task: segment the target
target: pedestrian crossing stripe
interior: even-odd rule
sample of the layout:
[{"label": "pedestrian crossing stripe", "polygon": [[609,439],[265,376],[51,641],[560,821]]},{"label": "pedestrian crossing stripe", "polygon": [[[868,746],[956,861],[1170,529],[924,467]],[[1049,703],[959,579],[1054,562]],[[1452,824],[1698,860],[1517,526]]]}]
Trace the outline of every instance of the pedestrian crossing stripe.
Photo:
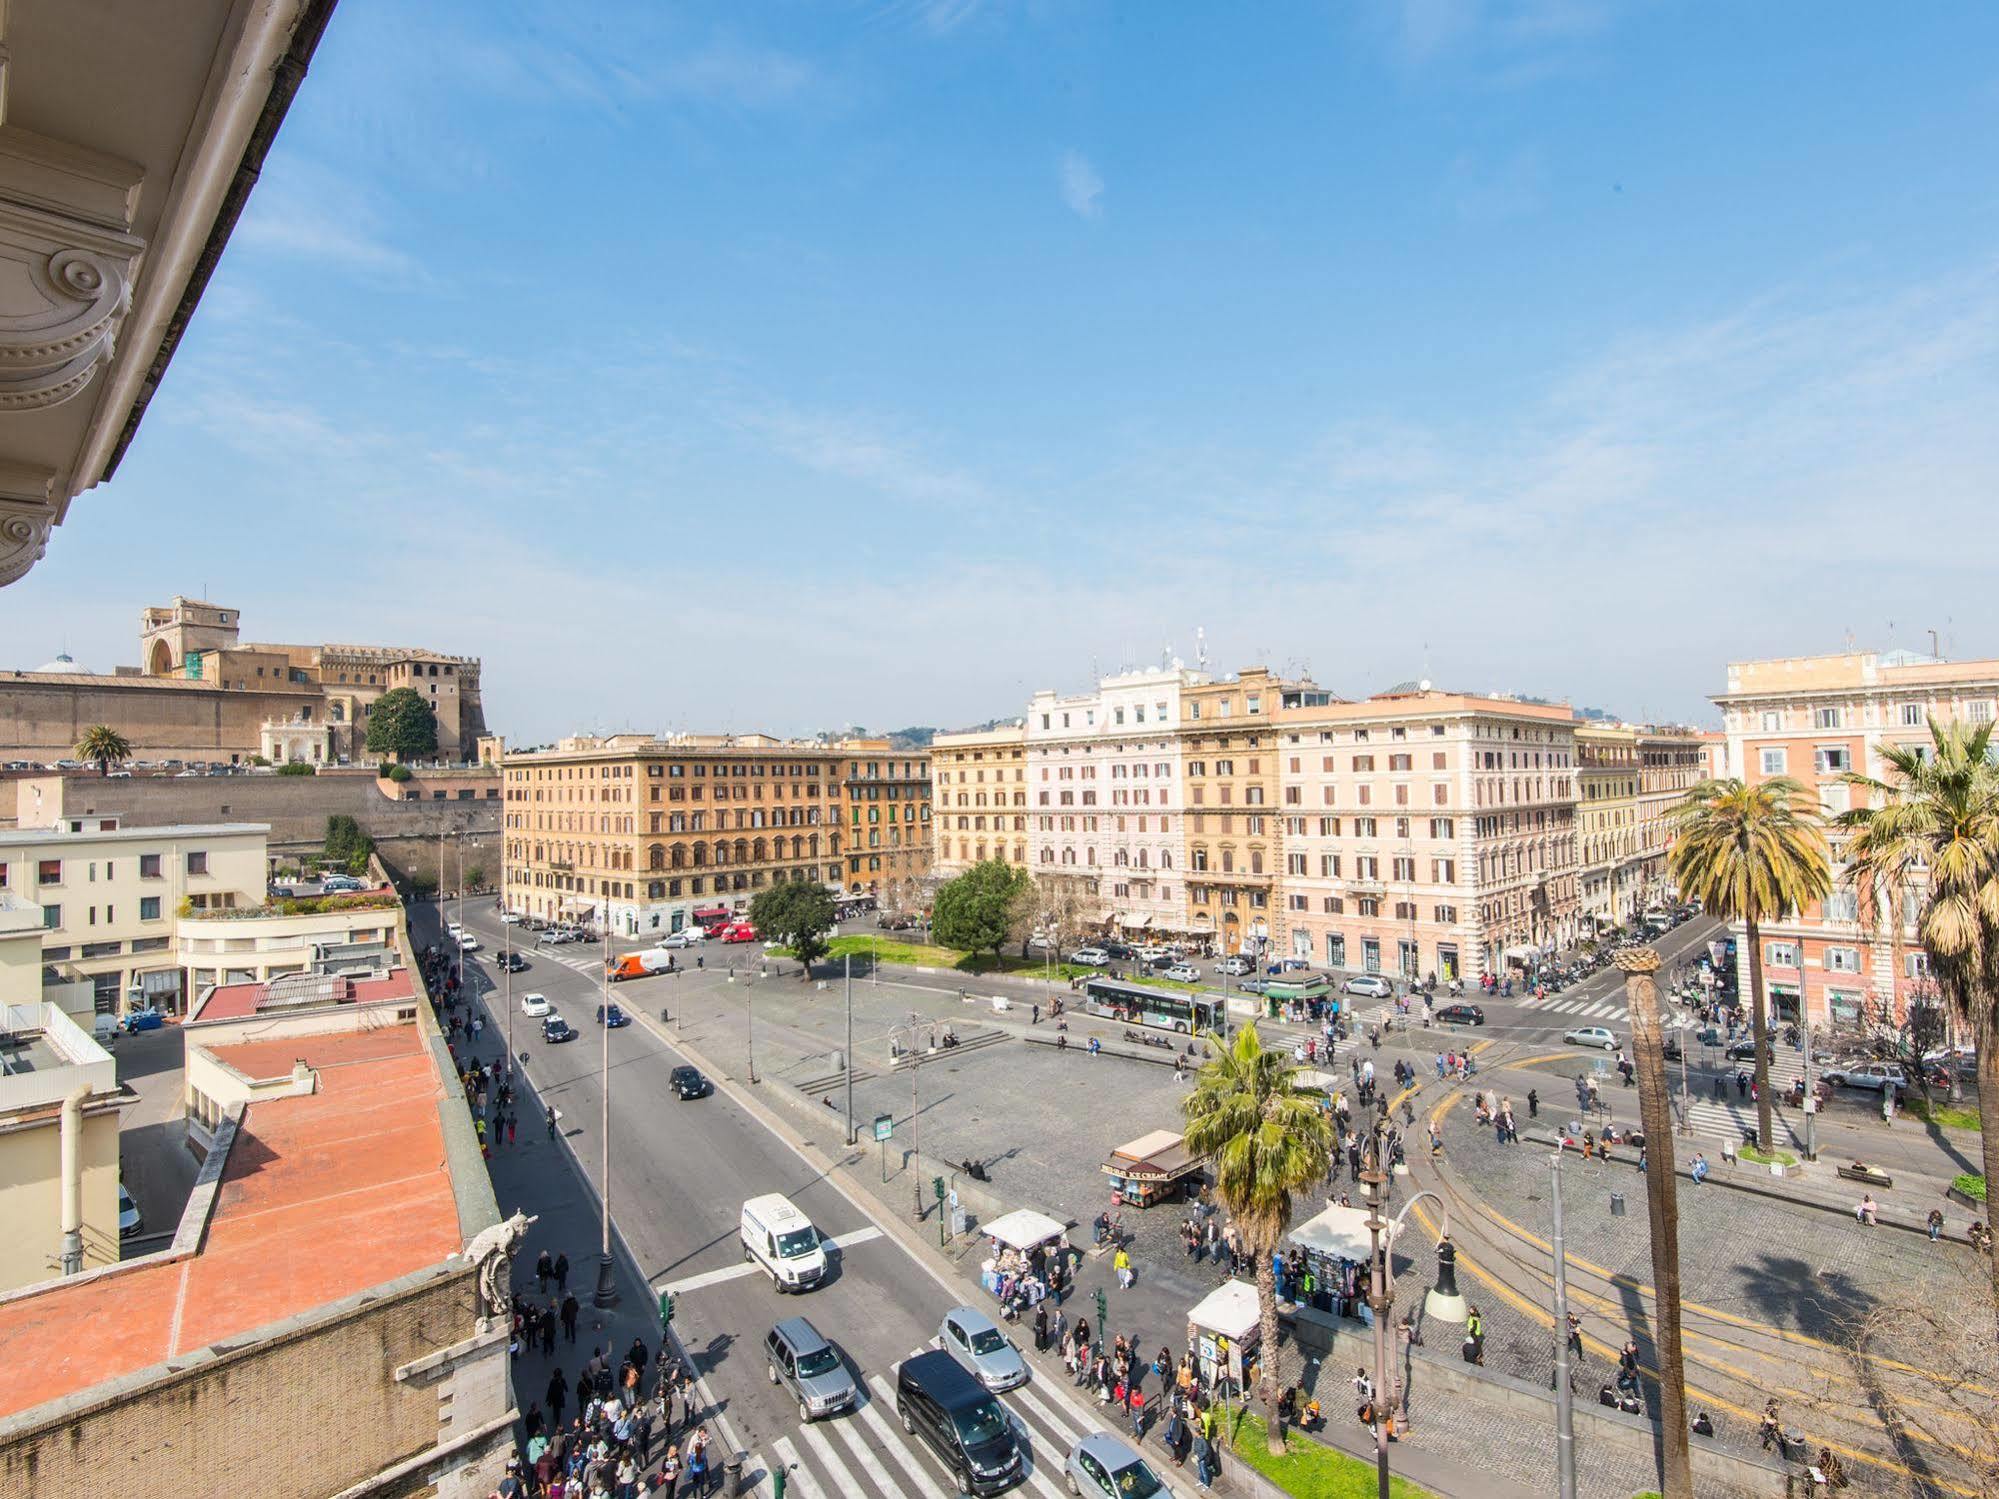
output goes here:
[{"label": "pedestrian crossing stripe", "polygon": [[887,1386],[878,1376],[868,1382],[879,1398],[861,1407],[858,1415],[910,1480],[923,1499],[947,1499],[944,1490],[924,1470],[917,1459],[898,1440],[878,1408],[890,1404]]},{"label": "pedestrian crossing stripe", "polygon": [[787,1438],[780,1436],[772,1441],[771,1448],[786,1471],[786,1489],[794,1489],[806,1499],[826,1499],[824,1492],[800,1460],[796,1449]]}]

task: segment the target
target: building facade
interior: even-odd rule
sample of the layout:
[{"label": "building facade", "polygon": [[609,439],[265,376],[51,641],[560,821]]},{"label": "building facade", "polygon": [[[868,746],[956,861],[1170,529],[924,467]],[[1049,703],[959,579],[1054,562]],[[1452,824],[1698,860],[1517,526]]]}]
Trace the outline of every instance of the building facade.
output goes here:
[{"label": "building facade", "polygon": [[[564,738],[553,750],[506,752],[502,760],[504,897],[508,909],[549,920],[594,919],[627,936],[671,933],[692,924],[697,909],[745,910],[756,891],[778,882],[813,880],[844,891],[851,847],[845,812],[849,754],[817,741],[786,741],[763,736],[623,736]],[[906,826],[923,827],[921,813]]]},{"label": "building facade", "polygon": [[[1922,746],[1930,741],[1928,722],[1990,724],[1999,702],[1999,660],[1948,661],[1907,651],[1771,659],[1729,663],[1726,690],[1713,699],[1723,710],[1730,774],[1753,784],[1782,775],[1800,782],[1828,819],[1850,808],[1852,792],[1840,779],[1849,769],[1878,776],[1886,769],[1881,752],[1890,745]],[[1773,1014],[1788,1020],[1807,1012],[1818,1025],[1852,1026],[1882,1005],[1898,1012],[1926,981],[1929,962],[1916,927],[1921,892],[1904,892],[1898,906],[1869,924],[1843,871],[1843,840],[1830,828],[1835,887],[1825,901],[1761,928],[1765,993]],[[1739,992],[1749,993],[1748,946],[1738,940]]]},{"label": "building facade", "polygon": [[25,759],[45,766],[67,758],[87,727],[107,723],[129,740],[135,760],[245,763],[260,754],[322,764],[364,760],[367,721],[381,695],[400,686],[410,688],[431,705],[436,715],[440,758],[466,760],[485,731],[478,660],[413,647],[259,644],[240,641],[241,613],[232,607],[178,596],[141,614],[141,665],[98,675],[61,659],[39,670],[0,673],[0,759]]},{"label": "building facade", "polygon": [[1278,949],[1332,967],[1447,980],[1502,972],[1576,936],[1579,911],[1575,862],[1575,724],[1568,707],[1441,692],[1413,683],[1360,702],[1317,701],[1321,693],[1297,694],[1297,706],[1280,707],[1277,728],[1285,868],[1274,935]]},{"label": "building facade", "polygon": [[1186,805],[1183,815],[1188,926],[1222,953],[1262,952],[1279,926],[1276,915],[1285,863],[1276,721],[1285,694],[1309,689],[1309,685],[1278,681],[1264,668],[1252,668],[1219,680],[1188,685],[1182,694],[1183,718],[1179,735],[1184,754]]},{"label": "building facade", "polygon": [[886,739],[850,739],[833,746],[846,756],[841,783],[848,810],[846,888],[881,895],[911,893],[930,871],[932,848],[931,756],[924,750],[894,750]]},{"label": "building facade", "polygon": [[1709,777],[1711,738],[1694,729],[1593,722],[1576,725],[1578,876],[1582,919],[1590,929],[1604,930],[1633,922],[1649,906],[1673,898],[1666,858],[1672,838],[1670,811],[1694,785]]},{"label": "building facade", "polygon": [[934,785],[934,846],[932,869],[939,876],[953,876],[989,858],[1020,868],[1030,868],[1030,817],[1026,764],[1025,725],[1023,721],[995,729],[935,735],[930,748]]},{"label": "building facade", "polygon": [[1177,666],[1104,678],[1094,691],[1069,697],[1042,690],[1031,699],[1024,732],[1030,816],[1029,855],[1036,880],[1068,885],[1078,904],[1095,904],[1111,927],[1129,936],[1196,936],[1187,906],[1185,876],[1183,694],[1206,681],[1205,675]]}]

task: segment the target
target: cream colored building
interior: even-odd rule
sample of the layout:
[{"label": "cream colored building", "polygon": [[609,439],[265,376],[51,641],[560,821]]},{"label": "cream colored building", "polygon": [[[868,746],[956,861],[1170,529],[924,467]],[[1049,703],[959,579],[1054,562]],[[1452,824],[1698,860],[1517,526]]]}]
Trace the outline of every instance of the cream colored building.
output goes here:
[{"label": "cream colored building", "polygon": [[1569,707],[1433,690],[1425,683],[1409,683],[1360,702],[1340,702],[1301,688],[1279,712],[1277,726],[1285,864],[1275,941],[1277,949],[1335,968],[1441,979],[1498,974],[1576,936],[1575,724]]},{"label": "cream colored building", "polygon": [[[1929,722],[1990,725],[1999,709],[1999,659],[1950,661],[1905,650],[1731,662],[1725,691],[1714,698],[1724,714],[1729,774],[1753,783],[1784,775],[1801,783],[1829,818],[1849,809],[1852,793],[1840,778],[1851,769],[1880,777],[1886,768],[1881,753],[1891,744],[1916,747],[1930,743]],[[1928,959],[1915,926],[1922,891],[1907,890],[1876,925],[1864,924],[1856,892],[1842,874],[1842,839],[1831,829],[1835,887],[1827,899],[1792,917],[1761,926],[1763,983],[1773,1014],[1794,1020],[1803,1005],[1816,1023],[1853,1027],[1876,1005],[1903,1006],[1927,979]],[[1747,945],[1737,931],[1740,993],[1750,992]]]},{"label": "cream colored building", "polygon": [[1183,694],[1208,680],[1202,673],[1176,666],[1106,676],[1092,692],[1067,697],[1043,690],[1030,701],[1025,730],[1030,820],[1029,853],[1036,880],[1068,881],[1098,902],[1108,922],[1129,936],[1192,936],[1185,881]]},{"label": "cream colored building", "polygon": [[991,858],[1021,868],[1030,867],[1025,721],[986,730],[935,735],[930,748],[934,790],[934,839],[933,872],[941,876],[954,875]]},{"label": "cream colored building", "polygon": [[905,899],[911,896],[929,873],[932,855],[932,805],[931,760],[928,750],[893,748],[887,739],[851,738],[829,745],[847,756],[841,778],[848,813],[847,890]]}]

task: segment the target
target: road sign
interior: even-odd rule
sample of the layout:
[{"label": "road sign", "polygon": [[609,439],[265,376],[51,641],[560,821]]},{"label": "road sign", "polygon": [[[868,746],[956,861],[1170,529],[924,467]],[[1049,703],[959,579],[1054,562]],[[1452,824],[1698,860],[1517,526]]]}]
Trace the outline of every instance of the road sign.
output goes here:
[{"label": "road sign", "polygon": [[892,1137],[893,1127],[893,1114],[885,1114],[876,1117],[873,1124],[874,1138],[878,1141],[887,1141]]}]

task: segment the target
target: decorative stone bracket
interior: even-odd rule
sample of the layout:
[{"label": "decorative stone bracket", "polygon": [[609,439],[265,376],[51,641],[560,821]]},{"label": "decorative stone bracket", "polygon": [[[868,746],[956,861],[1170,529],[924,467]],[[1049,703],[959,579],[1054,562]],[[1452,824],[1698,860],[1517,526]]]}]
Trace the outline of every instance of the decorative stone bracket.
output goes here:
[{"label": "decorative stone bracket", "polygon": [[57,510],[49,495],[54,476],[54,471],[0,460],[0,587],[22,578],[43,554]]}]

